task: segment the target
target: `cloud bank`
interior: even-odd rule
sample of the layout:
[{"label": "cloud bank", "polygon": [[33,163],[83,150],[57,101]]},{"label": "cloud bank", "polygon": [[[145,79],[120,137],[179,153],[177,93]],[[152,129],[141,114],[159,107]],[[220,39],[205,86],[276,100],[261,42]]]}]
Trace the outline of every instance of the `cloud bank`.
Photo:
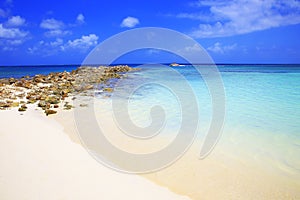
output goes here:
[{"label": "cloud bank", "polygon": [[198,1],[189,5],[199,10],[199,12],[191,13],[181,13],[175,16],[178,18],[184,18],[196,20],[200,22],[199,26],[192,31],[190,35],[193,37],[198,38],[223,37],[236,35],[249,33],[262,30],[289,25],[298,24],[300,23],[300,1],[294,0],[287,0],[283,1],[279,0],[234,0],[230,1],[210,0],[203,1]]}]

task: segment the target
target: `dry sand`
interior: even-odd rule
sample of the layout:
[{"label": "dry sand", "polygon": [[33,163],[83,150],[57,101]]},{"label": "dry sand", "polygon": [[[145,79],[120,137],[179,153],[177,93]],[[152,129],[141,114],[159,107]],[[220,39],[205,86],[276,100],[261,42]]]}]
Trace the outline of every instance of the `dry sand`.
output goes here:
[{"label": "dry sand", "polygon": [[46,200],[65,199],[69,200],[82,199],[163,199],[188,199],[187,197],[178,195],[140,176],[120,173],[105,167],[92,158],[82,146],[70,140],[67,134],[63,132],[63,127],[53,119],[54,116],[47,117],[39,110],[37,111],[32,107],[22,115],[15,110],[1,111],[0,116],[1,121],[0,136],[0,200],[14,200],[27,199],[31,200],[40,199]]}]

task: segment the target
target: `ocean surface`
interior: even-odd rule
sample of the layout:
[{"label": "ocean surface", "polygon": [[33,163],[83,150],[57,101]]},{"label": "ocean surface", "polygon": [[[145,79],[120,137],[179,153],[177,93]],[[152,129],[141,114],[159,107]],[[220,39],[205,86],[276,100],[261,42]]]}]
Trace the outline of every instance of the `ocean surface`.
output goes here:
[{"label": "ocean surface", "polygon": [[[300,65],[217,65],[223,81],[225,94],[225,109],[226,113],[221,136],[215,148],[234,159],[246,163],[250,163],[254,167],[273,174],[280,174],[286,180],[300,185]],[[189,120],[199,120],[199,126],[197,130],[197,140],[203,143],[211,122],[213,106],[209,90],[199,72],[192,65],[171,68],[176,73],[170,73],[168,67],[161,67],[157,65],[143,65],[140,71],[128,73],[127,78],[116,83],[116,91],[122,91],[113,93],[111,99],[103,98],[103,94],[96,97],[103,103],[103,113],[112,111],[112,101],[119,99],[125,99],[129,102],[127,107],[131,122],[140,127],[148,127],[156,118],[160,118],[161,113],[150,112],[153,107],[157,105],[161,106],[164,111],[165,122],[161,132],[167,136],[178,132],[182,121],[182,109],[197,109],[199,113],[199,118]],[[0,67],[0,77],[18,77],[40,73],[47,73],[57,71],[71,71],[78,66],[60,66],[38,67]],[[189,106],[189,100],[191,93],[186,93],[182,86],[187,83],[191,87],[198,106],[198,109],[193,105]],[[178,98],[178,94],[185,96],[184,103]],[[117,117],[115,120],[122,120]]]},{"label": "ocean surface", "polygon": [[[190,159],[188,154],[176,163],[154,175],[149,175],[150,179],[169,187],[183,194],[187,194],[194,199],[202,199],[207,191],[211,191],[207,199],[236,199],[241,196],[245,199],[296,199],[300,197],[300,65],[218,65],[225,91],[225,109],[226,113],[220,138],[211,154],[201,162],[195,157]],[[173,67],[176,73],[170,73],[170,69],[153,65],[144,65],[140,71],[128,75],[128,78],[120,82],[115,93],[111,101],[121,98],[129,100],[128,111],[131,121],[139,127],[147,128],[154,122],[163,120],[161,112],[155,113],[152,109],[157,105],[163,108],[165,115],[165,121],[160,133],[173,139],[168,144],[172,142],[179,131],[183,120],[182,109],[192,114],[186,116],[191,123],[187,123],[187,132],[197,119],[199,123],[196,139],[193,146],[195,152],[198,156],[212,121],[212,111],[213,107],[210,92],[204,80],[196,69],[191,66]],[[193,113],[197,108],[192,104],[191,97],[195,97],[198,104],[199,117],[195,117]],[[194,93],[187,92],[184,86],[187,82],[192,89]],[[116,110],[114,123],[125,119],[119,117]],[[108,102],[102,109],[104,110],[110,107]],[[218,188],[217,193],[211,188]],[[197,66],[201,68],[210,66]],[[208,78],[214,80],[214,76]],[[137,89],[132,91],[132,87]],[[180,99],[181,94],[184,98]],[[102,100],[106,102],[110,100]]]},{"label": "ocean surface", "polygon": [[44,66],[0,66],[0,78],[8,78],[12,77],[16,78],[20,78],[24,76],[33,76],[37,74],[44,74],[44,75],[48,74],[52,72],[60,72],[67,71],[69,72],[76,69],[76,68],[80,66],[81,65],[46,65]]}]

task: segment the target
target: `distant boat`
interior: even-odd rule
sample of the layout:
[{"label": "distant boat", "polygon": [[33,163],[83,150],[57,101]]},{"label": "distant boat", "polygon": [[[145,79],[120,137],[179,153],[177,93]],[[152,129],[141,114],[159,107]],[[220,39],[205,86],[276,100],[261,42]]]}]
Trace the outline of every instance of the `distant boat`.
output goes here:
[{"label": "distant boat", "polygon": [[177,63],[173,62],[175,63],[171,63],[169,66],[173,67],[184,66],[186,65],[181,65]]}]

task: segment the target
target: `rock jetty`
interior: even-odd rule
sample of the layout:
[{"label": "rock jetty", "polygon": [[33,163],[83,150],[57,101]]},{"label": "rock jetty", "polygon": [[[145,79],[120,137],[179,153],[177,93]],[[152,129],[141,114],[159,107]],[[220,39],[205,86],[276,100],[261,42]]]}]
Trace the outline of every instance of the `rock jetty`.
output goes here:
[{"label": "rock jetty", "polygon": [[[112,92],[113,88],[107,86],[107,82],[112,79],[119,79],[125,77],[124,73],[126,72],[139,70],[140,69],[130,67],[126,65],[117,65],[119,66],[106,67],[108,66],[90,67],[84,66],[70,72],[61,72],[51,73],[47,75],[41,75],[39,74],[32,77],[26,76],[19,79],[9,78],[0,79],[0,110],[8,109],[16,106],[21,113],[27,110],[27,104],[36,104],[36,106],[44,110],[46,116],[57,113],[55,109],[59,108],[59,104],[65,100],[68,97],[77,95],[93,89],[100,84],[103,86],[103,91]],[[62,109],[69,110],[74,107],[67,101],[65,101]]]}]

